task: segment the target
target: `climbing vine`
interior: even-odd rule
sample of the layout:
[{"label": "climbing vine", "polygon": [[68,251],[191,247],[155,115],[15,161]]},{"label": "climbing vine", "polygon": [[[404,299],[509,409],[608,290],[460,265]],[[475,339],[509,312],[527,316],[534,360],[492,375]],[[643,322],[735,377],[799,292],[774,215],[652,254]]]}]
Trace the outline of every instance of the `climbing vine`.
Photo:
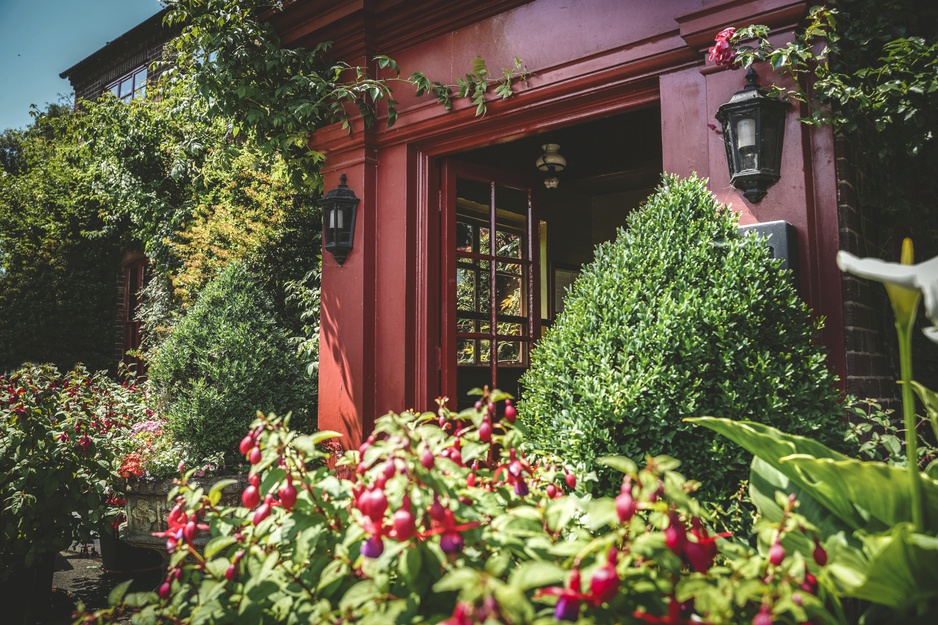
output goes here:
[{"label": "climbing vine", "polygon": [[387,56],[375,56],[372,67],[353,66],[344,61],[330,59],[331,42],[323,41],[308,49],[285,47],[266,17],[284,7],[284,2],[267,0],[168,0],[167,23],[182,30],[175,42],[174,72],[192,76],[198,86],[198,95],[223,117],[232,119],[231,136],[249,132],[263,149],[279,153],[290,162],[297,183],[319,186],[318,168],[324,156],[308,147],[309,134],[319,127],[338,122],[351,131],[351,121],[357,113],[367,127],[377,123],[379,112],[386,114],[388,126],[395,123],[398,113],[392,87],[401,82],[415,89],[418,96],[430,94],[448,111],[457,99],[468,98],[476,108],[477,117],[486,114],[488,93],[507,99],[513,92],[515,81],[528,75],[521,60],[493,75],[481,57],[474,60],[468,72],[451,84],[433,81],[420,71],[403,78],[395,61]]},{"label": "climbing vine", "polygon": [[938,251],[938,226],[932,218],[938,199],[938,188],[933,173],[938,167],[938,6],[926,0],[843,0],[810,9],[805,25],[788,44],[776,45],[769,40],[769,28],[757,24],[729,33],[728,42],[735,50],[735,56],[725,55],[718,38],[714,60],[738,68],[764,61],[793,81],[790,87],[775,85],[775,93],[805,104],[803,122],[814,125],[831,124],[847,140],[858,191],[861,212],[883,228],[882,252],[889,253],[902,236],[913,235],[925,257]]}]

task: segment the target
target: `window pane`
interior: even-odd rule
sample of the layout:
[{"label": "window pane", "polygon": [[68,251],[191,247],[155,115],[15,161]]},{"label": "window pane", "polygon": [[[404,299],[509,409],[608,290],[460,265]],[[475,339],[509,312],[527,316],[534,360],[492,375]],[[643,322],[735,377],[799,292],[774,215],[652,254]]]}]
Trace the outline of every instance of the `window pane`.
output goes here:
[{"label": "window pane", "polygon": [[491,341],[487,340],[478,340],[479,358],[479,362],[486,364],[491,363]]},{"label": "window pane", "polygon": [[497,263],[497,277],[496,300],[498,307],[497,314],[505,315],[523,316],[526,312],[526,293],[523,267],[515,263]]},{"label": "window pane", "polygon": [[496,248],[495,255],[501,257],[522,258],[525,252],[523,244],[523,236],[515,233],[499,230],[496,234]]},{"label": "window pane", "polygon": [[457,364],[478,364],[478,358],[477,341],[473,339],[457,339],[457,347],[456,351],[457,357]]},{"label": "window pane", "polygon": [[518,341],[499,341],[498,346],[498,363],[501,365],[523,365],[525,361],[524,355],[525,343]]},{"label": "window pane", "polygon": [[457,310],[466,311],[476,311],[478,298],[477,289],[477,271],[473,269],[461,267],[457,269],[456,283],[457,305]]},{"label": "window pane", "polygon": [[132,95],[133,91],[133,77],[128,77],[120,82],[119,96],[122,98]]},{"label": "window pane", "polygon": [[500,322],[498,325],[498,334],[501,336],[524,336],[526,325],[519,323]]},{"label": "window pane", "polygon": [[528,191],[501,186],[496,186],[495,197],[497,222],[499,230],[496,234],[496,255],[515,258],[526,258],[527,250],[523,246],[524,237],[522,233],[527,232],[528,198]]}]

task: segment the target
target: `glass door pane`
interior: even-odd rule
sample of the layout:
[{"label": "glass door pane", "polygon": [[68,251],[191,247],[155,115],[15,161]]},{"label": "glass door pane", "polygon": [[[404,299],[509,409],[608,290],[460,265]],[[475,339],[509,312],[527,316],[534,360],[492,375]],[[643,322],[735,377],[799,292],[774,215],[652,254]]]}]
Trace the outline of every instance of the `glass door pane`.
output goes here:
[{"label": "glass door pane", "polygon": [[455,166],[450,201],[454,224],[450,247],[455,279],[450,282],[455,288],[452,320],[444,325],[454,334],[452,362],[456,368],[455,398],[460,409],[476,401],[466,394],[473,388],[486,386],[499,388],[517,396],[519,379],[528,366],[530,348],[539,331],[540,297],[534,298],[541,285],[532,281],[539,272],[538,231],[531,232],[530,224],[534,223],[531,185],[506,181],[496,172],[485,172],[473,166],[469,172]]}]

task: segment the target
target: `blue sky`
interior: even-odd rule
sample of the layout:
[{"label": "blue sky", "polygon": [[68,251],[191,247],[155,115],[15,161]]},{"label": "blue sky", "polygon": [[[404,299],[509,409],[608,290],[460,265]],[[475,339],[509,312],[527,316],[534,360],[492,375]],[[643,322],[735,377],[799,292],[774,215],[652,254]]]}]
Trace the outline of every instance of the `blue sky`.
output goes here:
[{"label": "blue sky", "polygon": [[31,123],[30,104],[38,104],[41,110],[46,103],[60,101],[60,95],[71,95],[71,87],[67,80],[59,78],[60,73],[157,12],[162,8],[158,0],[0,0],[0,130],[23,127]]}]

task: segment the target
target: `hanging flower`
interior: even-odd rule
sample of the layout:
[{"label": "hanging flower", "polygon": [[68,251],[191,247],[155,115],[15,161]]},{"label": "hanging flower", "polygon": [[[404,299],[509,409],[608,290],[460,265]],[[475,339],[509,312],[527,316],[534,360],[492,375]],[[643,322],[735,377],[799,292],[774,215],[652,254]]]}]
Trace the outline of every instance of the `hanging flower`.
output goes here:
[{"label": "hanging flower", "polygon": [[735,28],[730,27],[721,31],[715,38],[715,45],[709,48],[709,52],[708,61],[720,66],[734,69],[738,67],[737,57],[737,53],[732,41],[735,34]]}]

